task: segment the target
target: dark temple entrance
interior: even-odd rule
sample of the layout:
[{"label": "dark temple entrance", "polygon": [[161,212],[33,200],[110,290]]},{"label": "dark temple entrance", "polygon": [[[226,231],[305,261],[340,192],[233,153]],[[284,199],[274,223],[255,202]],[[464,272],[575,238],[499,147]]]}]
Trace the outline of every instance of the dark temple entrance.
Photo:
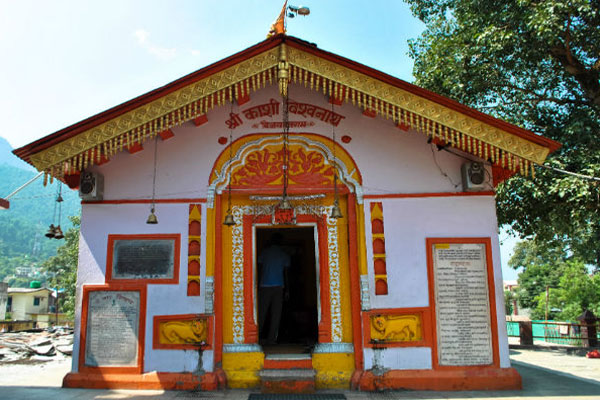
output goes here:
[{"label": "dark temple entrance", "polygon": [[[315,227],[273,228],[256,228],[256,252],[257,258],[264,249],[268,247],[274,234],[277,233],[281,235],[281,246],[290,257],[291,261],[288,273],[288,284],[289,298],[283,298],[281,317],[276,343],[267,343],[268,330],[272,321],[271,309],[266,313],[264,327],[259,329],[259,339],[266,353],[306,353],[310,351],[318,339],[318,311],[317,274],[315,244]],[[262,290],[260,286],[261,278],[261,265],[257,263],[257,298],[260,303]],[[257,304],[259,313],[261,306]]]}]

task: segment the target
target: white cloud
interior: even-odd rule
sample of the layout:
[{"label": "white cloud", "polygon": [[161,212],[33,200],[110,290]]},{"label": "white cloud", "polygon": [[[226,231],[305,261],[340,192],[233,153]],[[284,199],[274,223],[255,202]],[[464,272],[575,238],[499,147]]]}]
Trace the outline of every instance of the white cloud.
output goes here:
[{"label": "white cloud", "polygon": [[199,56],[201,55],[201,51],[199,50],[194,49],[190,50],[190,51],[193,56]]},{"label": "white cloud", "polygon": [[146,44],[148,38],[150,34],[149,32],[143,29],[139,29],[135,31],[134,34],[137,39],[139,44],[143,45]]},{"label": "white cloud", "polygon": [[170,60],[175,57],[177,52],[176,48],[171,48],[161,47],[156,45],[149,40],[150,32],[143,29],[139,29],[134,32],[135,39],[136,38],[139,45],[152,55],[162,60]]}]

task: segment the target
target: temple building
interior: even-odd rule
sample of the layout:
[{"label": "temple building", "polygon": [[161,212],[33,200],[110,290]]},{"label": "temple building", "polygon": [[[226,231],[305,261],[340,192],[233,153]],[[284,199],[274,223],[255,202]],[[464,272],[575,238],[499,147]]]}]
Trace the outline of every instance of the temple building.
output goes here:
[{"label": "temple building", "polygon": [[[72,371],[64,379],[65,387],[203,389],[261,387],[265,390],[309,391],[320,388],[465,390],[521,388],[521,377],[510,365],[505,319],[495,196],[496,185],[516,173],[533,178],[534,170],[560,144],[426,90],[281,33],[171,83],[15,150],[17,155],[45,173],[47,180],[58,179],[81,193],[82,210]],[[265,291],[262,255],[274,243],[287,254],[285,296],[278,297],[280,312],[259,307]],[[275,338],[267,336],[267,327],[275,326]]]}]

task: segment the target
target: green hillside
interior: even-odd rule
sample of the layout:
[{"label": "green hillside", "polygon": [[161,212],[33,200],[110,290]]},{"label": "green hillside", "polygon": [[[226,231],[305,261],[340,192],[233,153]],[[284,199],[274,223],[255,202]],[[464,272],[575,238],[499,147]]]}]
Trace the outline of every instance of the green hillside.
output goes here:
[{"label": "green hillside", "polygon": [[[58,208],[56,212],[56,219],[53,220],[58,185],[56,181],[51,185],[43,186],[43,178],[39,179],[10,199],[10,208],[6,210],[0,210],[0,282],[13,275],[17,267],[38,266],[48,258],[56,254],[57,247],[61,245],[64,240],[49,239],[44,236],[52,222],[58,224]],[[5,197],[14,190],[38,174],[31,168],[25,170],[28,166],[11,153],[11,147],[0,137],[0,197]],[[77,191],[70,190],[66,185],[62,185],[63,197],[61,226],[64,233],[71,226],[68,216],[80,215],[80,202]],[[23,277],[16,279],[8,279],[10,286],[25,286],[30,279]]]}]

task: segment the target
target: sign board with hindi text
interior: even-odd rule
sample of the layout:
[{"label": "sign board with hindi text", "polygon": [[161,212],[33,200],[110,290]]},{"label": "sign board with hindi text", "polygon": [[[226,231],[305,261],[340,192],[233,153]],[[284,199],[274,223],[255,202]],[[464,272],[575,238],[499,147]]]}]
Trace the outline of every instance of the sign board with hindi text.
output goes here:
[{"label": "sign board with hindi text", "polygon": [[99,290],[88,292],[87,305],[85,345],[85,366],[92,367],[135,367],[139,365],[140,321],[140,311],[141,295],[139,291],[119,290]]},{"label": "sign board with hindi text", "polygon": [[434,300],[436,316],[437,362],[439,366],[473,366],[490,365],[494,363],[493,339],[488,268],[488,242],[470,242],[466,239],[464,243],[449,242],[445,243],[435,240],[435,242],[428,241],[429,249],[432,262],[432,273],[434,281]]}]

